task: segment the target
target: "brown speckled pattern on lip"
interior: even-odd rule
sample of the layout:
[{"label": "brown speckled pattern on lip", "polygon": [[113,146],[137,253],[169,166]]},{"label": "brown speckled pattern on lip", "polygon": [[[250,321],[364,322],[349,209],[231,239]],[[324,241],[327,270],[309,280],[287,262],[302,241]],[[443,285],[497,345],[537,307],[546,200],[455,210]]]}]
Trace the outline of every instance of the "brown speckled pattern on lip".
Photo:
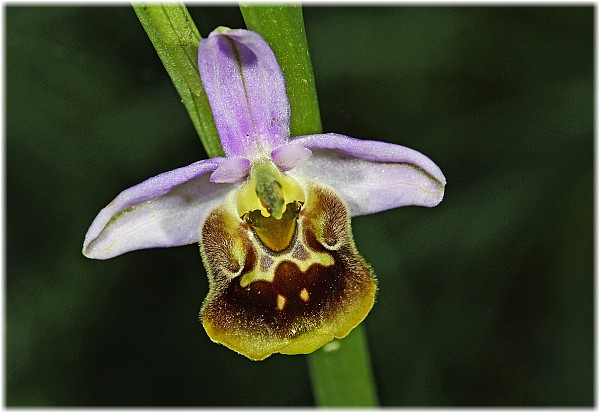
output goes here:
[{"label": "brown speckled pattern on lip", "polygon": [[[328,187],[312,183],[306,188],[307,200],[298,218],[297,232],[285,253],[270,252],[242,221],[223,209],[216,209],[209,214],[202,231],[203,256],[208,270],[211,287],[201,311],[202,322],[212,340],[223,344],[253,359],[262,359],[275,352],[308,353],[336,337],[343,337],[366,317],[374,301],[376,286],[372,270],[354,248],[347,208],[338,196]],[[294,341],[301,342],[308,339],[307,345],[294,346]],[[251,278],[250,282],[241,282],[244,275]]]}]

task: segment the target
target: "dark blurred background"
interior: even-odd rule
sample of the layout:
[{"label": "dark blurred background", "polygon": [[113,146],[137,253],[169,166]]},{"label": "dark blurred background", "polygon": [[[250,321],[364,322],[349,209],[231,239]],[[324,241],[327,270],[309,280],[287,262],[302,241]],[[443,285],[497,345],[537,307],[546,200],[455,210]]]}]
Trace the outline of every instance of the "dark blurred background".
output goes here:
[{"label": "dark blurred background", "polygon": [[[594,11],[592,7],[347,7],[305,7],[304,14],[325,131],[402,144],[423,152],[439,165],[448,179],[445,200],[435,209],[408,207],[353,219],[356,245],[378,273],[380,289],[377,303],[365,322],[380,399],[383,406],[588,406],[594,404],[593,129],[593,51]],[[6,6],[6,402],[9,406],[134,405],[310,406],[314,403],[305,356],[273,356],[263,362],[251,362],[208,339],[197,316],[208,287],[197,246],[132,252],[108,261],[88,260],[80,253],[85,232],[97,213],[122,190],[147,178],[206,157],[186,111],[131,7],[26,7]],[[194,7],[189,9],[203,36],[219,25],[245,27],[238,8],[230,7]]]}]

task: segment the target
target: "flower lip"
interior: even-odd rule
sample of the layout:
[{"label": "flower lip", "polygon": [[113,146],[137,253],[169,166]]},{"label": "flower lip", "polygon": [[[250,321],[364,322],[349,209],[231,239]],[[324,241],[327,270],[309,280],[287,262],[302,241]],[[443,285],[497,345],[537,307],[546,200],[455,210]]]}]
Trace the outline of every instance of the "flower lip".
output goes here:
[{"label": "flower lip", "polygon": [[202,323],[211,340],[223,344],[253,360],[261,360],[274,353],[291,354],[304,354],[312,352],[334,338],[343,338],[366,317],[374,303],[377,288],[373,271],[356,250],[352,238],[348,212],[342,200],[330,188],[314,183],[306,183],[307,196],[306,209],[297,217],[296,235],[290,238],[290,247],[277,252],[262,244],[246,230],[241,230],[237,216],[226,209],[214,209],[203,224],[201,251],[210,281],[210,289],[201,311]]}]

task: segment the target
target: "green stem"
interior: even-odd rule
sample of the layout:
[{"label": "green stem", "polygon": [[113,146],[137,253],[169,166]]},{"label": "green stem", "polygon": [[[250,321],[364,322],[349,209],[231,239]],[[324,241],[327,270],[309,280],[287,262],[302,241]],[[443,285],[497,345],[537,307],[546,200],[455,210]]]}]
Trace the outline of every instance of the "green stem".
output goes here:
[{"label": "green stem", "polygon": [[308,356],[308,362],[316,401],[318,405],[325,407],[371,407],[378,406],[376,390],[371,369],[366,337],[363,325],[358,325],[348,336],[341,340],[334,340]]},{"label": "green stem", "polygon": [[221,156],[223,153],[210,106],[199,77],[197,60],[200,35],[186,7],[182,4],[170,4],[166,5],[133,3],[133,7],[141,23],[149,37],[175,86],[189,115],[209,157]]},{"label": "green stem", "polygon": [[291,110],[290,130],[292,136],[321,133],[321,123],[317,95],[305,31],[301,5],[291,3],[286,5],[264,6],[245,4],[240,4],[240,8],[248,29],[258,32],[270,45],[285,75]]},{"label": "green stem", "polygon": [[[291,108],[291,135],[295,136],[322,132],[316,89],[300,5],[259,6],[243,3],[240,7],[248,29],[259,32],[272,48],[286,77],[288,94]],[[366,336],[361,324],[344,339],[331,342],[308,356],[309,367],[316,403],[321,406],[377,406],[378,402],[372,374]]]}]

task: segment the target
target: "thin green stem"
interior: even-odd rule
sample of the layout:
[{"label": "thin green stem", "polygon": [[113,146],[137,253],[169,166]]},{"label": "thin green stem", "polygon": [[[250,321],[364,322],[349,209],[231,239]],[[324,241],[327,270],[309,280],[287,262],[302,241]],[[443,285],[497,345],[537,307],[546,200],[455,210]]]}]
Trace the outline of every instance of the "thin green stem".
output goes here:
[{"label": "thin green stem", "polygon": [[315,398],[318,405],[325,407],[372,407],[379,406],[371,368],[366,336],[363,325],[358,325],[348,336],[341,340],[335,340],[327,344],[320,349],[309,355],[308,361]]},{"label": "thin green stem", "polygon": [[149,37],[175,86],[189,115],[209,157],[213,157],[223,155],[219,137],[213,118],[210,106],[199,76],[197,58],[200,35],[186,7],[182,4],[148,4],[134,3],[133,7],[141,23]]},{"label": "thin green stem", "polygon": [[[305,31],[301,5],[286,5],[264,6],[242,4],[240,7],[248,29],[259,32],[272,48],[285,75],[291,110],[291,132],[292,136],[322,132],[315,84]],[[331,342],[308,356],[308,360],[315,399],[318,405],[331,407],[336,406],[377,406],[378,402],[371,368],[366,336],[363,328],[360,324],[344,339]]]},{"label": "thin green stem", "polygon": [[240,8],[248,29],[258,32],[270,45],[285,75],[291,110],[290,130],[292,136],[318,133],[322,131],[317,95],[310,56],[305,31],[301,5],[292,3],[287,5],[265,6],[246,4],[241,4]]}]

